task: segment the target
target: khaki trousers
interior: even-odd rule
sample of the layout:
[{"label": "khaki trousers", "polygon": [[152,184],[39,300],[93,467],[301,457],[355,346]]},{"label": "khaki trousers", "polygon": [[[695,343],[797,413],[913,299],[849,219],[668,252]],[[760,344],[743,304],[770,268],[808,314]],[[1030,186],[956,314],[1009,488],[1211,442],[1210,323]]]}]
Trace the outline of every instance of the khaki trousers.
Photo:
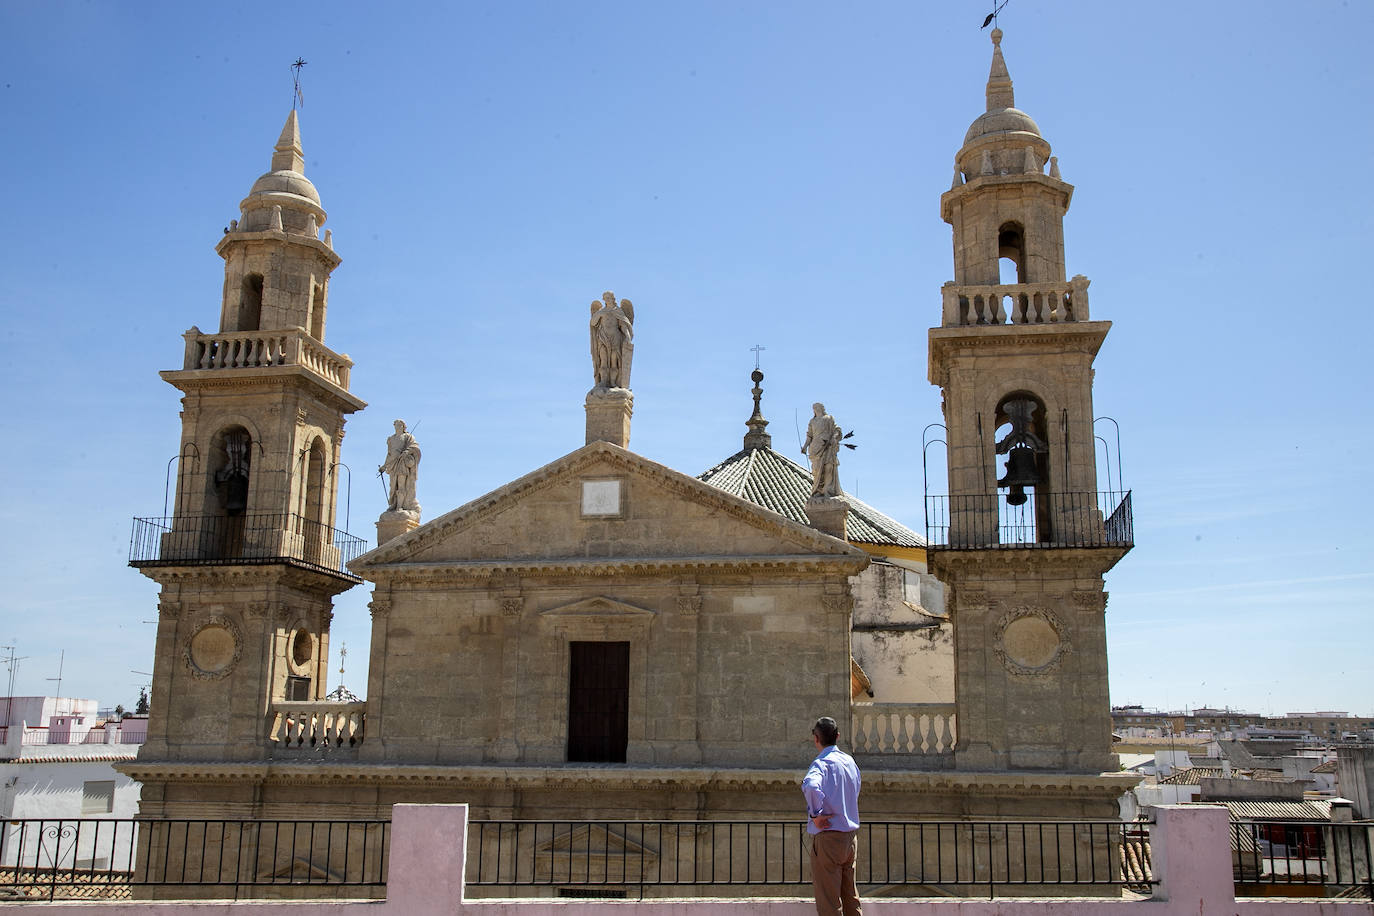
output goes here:
[{"label": "khaki trousers", "polygon": [[855,864],[857,853],[857,831],[824,831],[812,836],[811,868],[818,916],[863,916],[855,882]]}]

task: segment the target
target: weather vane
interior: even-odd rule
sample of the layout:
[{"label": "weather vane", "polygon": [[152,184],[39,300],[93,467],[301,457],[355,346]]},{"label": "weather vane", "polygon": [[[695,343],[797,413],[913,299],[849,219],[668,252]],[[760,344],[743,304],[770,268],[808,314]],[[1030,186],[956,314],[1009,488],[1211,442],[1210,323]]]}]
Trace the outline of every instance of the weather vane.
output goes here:
[{"label": "weather vane", "polygon": [[293,111],[303,106],[303,94],[300,83],[300,71],[308,62],[299,56],[291,66],[293,73]]},{"label": "weather vane", "polygon": [[755,371],[760,368],[760,352],[767,349],[761,345],[756,345],[750,349],[755,355]]},{"label": "weather vane", "polygon": [[980,28],[986,28],[990,23],[996,26],[998,13],[999,14],[1011,0],[1001,0],[1001,3],[995,3],[992,12],[987,15]]}]

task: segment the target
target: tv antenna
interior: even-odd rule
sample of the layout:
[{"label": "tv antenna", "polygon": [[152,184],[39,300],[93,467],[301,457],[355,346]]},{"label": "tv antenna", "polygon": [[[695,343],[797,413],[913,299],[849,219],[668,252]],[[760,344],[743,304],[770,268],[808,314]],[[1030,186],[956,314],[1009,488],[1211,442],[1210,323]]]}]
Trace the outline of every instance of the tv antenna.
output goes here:
[{"label": "tv antenna", "polygon": [[8,654],[2,659],[8,667],[8,684],[6,700],[6,712],[4,725],[8,728],[11,724],[11,718],[15,679],[19,662],[29,657],[15,657],[16,645],[5,645],[0,648],[6,650]]},{"label": "tv antenna", "polygon": [[[61,696],[61,688],[63,677],[65,650],[61,650],[59,660],[59,670],[56,678],[46,678],[47,681],[56,681],[56,698],[58,702],[55,705],[55,712],[60,704]],[[62,714],[58,711],[56,714]]]}]

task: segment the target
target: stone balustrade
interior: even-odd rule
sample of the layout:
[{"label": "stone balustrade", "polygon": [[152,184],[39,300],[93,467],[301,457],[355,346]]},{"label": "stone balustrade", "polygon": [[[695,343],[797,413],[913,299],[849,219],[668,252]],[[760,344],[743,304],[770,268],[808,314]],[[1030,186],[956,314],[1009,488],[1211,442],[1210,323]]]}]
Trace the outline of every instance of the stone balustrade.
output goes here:
[{"label": "stone balustrade", "polygon": [[855,704],[851,707],[853,736],[852,747],[856,752],[866,754],[897,754],[934,756],[951,754],[956,740],[955,719],[955,704]]},{"label": "stone balustrade", "polygon": [[963,286],[947,282],[942,289],[944,327],[1046,324],[1064,322],[1081,322],[1089,320],[1088,279],[1081,274],[1067,281],[1047,283],[1025,283],[979,286]]},{"label": "stone balustrade", "polygon": [[343,389],[348,390],[352,363],[347,357],[333,352],[301,328],[267,331],[241,331],[207,334],[194,327],[185,333],[186,346],[184,366],[185,370],[225,370],[288,366],[301,366]]},{"label": "stone balustrade", "polygon": [[272,750],[285,752],[357,748],[365,738],[366,702],[296,701],[279,701],[272,704],[268,717],[267,741]]}]

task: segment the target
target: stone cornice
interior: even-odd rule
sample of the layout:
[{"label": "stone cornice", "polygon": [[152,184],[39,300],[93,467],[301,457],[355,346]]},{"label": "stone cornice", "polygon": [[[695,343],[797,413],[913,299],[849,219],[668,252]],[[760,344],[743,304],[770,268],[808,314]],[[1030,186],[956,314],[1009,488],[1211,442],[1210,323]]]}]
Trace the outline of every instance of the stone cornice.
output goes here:
[{"label": "stone cornice", "polygon": [[[450,568],[469,578],[477,567],[505,572],[528,572],[555,574],[561,571],[605,575],[634,569],[642,563],[646,570],[716,568],[726,563],[742,570],[777,562],[792,568],[798,561],[819,562],[846,561],[857,572],[869,563],[867,554],[849,544],[607,442],[597,440],[369,552],[351,563],[350,569],[375,582],[377,574],[390,565],[418,571],[428,566]],[[814,553],[773,557],[718,557],[599,559],[591,558],[513,559],[478,563],[407,564],[406,559],[494,515],[510,503],[552,485],[566,476],[600,463],[648,479],[687,500],[704,505]]]},{"label": "stone cornice", "polygon": [[[120,771],[139,781],[233,785],[248,781],[279,785],[341,786],[346,785],[453,787],[480,789],[590,789],[609,791],[668,789],[682,791],[723,791],[776,790],[794,792],[798,784],[798,769],[733,768],[473,766],[438,766],[350,764],[219,763],[191,761],[180,763],[144,762],[135,760],[117,766]],[[1126,773],[1080,774],[1025,772],[980,772],[883,770],[868,766],[863,771],[865,792],[952,792],[975,796],[1073,795],[1079,798],[1116,798],[1137,784],[1141,777]]]},{"label": "stone cornice", "polygon": [[280,561],[248,564],[208,564],[161,565],[151,562],[137,567],[142,574],[164,586],[193,583],[199,587],[238,589],[247,585],[257,587],[287,587],[312,593],[322,598],[332,597],[360,583],[358,579],[346,573],[326,572],[296,565],[284,559]]},{"label": "stone cornice", "polygon": [[225,369],[201,369],[161,370],[158,375],[165,381],[187,394],[208,390],[261,390],[265,384],[287,384],[308,390],[342,413],[351,413],[365,409],[367,403],[307,367],[300,365],[263,366]]},{"label": "stone cornice", "polygon": [[331,271],[341,263],[342,259],[333,248],[317,238],[278,230],[267,230],[249,231],[237,229],[222,236],[214,250],[227,260],[229,249],[236,246],[274,248],[283,243],[310,249],[328,262]]},{"label": "stone cornice", "polygon": [[946,388],[950,363],[961,356],[972,357],[993,354],[1004,356],[1008,353],[1029,354],[1050,352],[1082,354],[1091,360],[1097,353],[1111,327],[1111,321],[1092,321],[1005,325],[980,325],[930,328],[928,332],[928,380],[935,385]]},{"label": "stone cornice", "polygon": [[418,584],[470,583],[510,575],[550,578],[559,576],[580,577],[641,577],[647,575],[675,575],[706,570],[725,573],[756,574],[761,572],[794,573],[799,572],[850,575],[856,574],[867,564],[846,556],[788,555],[762,555],[758,556],[733,556],[598,558],[513,559],[492,561],[378,564],[359,570],[364,578],[379,584]]},{"label": "stone cornice", "polygon": [[929,564],[930,573],[939,577],[956,573],[969,581],[986,581],[1004,577],[1009,574],[1050,573],[1072,576],[1095,573],[1100,575],[1111,569],[1130,549],[1125,547],[1058,547],[1038,548],[991,547],[982,549],[948,548],[931,548]]}]

